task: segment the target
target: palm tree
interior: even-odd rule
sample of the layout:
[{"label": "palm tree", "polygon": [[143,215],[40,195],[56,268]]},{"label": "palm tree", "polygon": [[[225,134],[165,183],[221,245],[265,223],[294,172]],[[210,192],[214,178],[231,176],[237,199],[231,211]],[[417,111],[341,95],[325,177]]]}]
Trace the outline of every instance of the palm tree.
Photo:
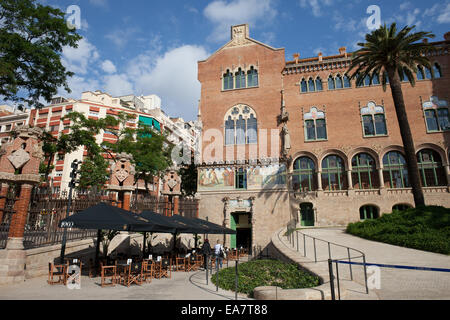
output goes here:
[{"label": "palm tree", "polygon": [[354,71],[351,75],[351,79],[356,78],[357,85],[361,85],[367,76],[373,76],[377,75],[381,81],[384,91],[386,91],[387,81],[388,79],[391,90],[405,152],[408,173],[416,207],[420,206],[425,204],[423,193],[420,180],[418,167],[414,144],[407,116],[401,85],[401,80],[407,78],[410,84],[414,87],[415,83],[414,73],[417,73],[418,65],[427,67],[433,72],[430,62],[426,54],[433,48],[432,44],[428,43],[427,38],[434,38],[434,34],[427,32],[410,33],[416,26],[409,27],[407,26],[398,32],[395,22],[389,27],[385,25],[365,36],[366,43],[357,43],[361,48],[353,53],[353,57],[349,72]]}]

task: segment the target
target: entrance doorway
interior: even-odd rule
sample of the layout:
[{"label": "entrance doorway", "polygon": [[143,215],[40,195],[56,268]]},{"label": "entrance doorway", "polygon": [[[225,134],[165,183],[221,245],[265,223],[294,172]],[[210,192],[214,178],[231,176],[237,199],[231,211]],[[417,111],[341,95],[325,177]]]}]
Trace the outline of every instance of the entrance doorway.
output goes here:
[{"label": "entrance doorway", "polygon": [[300,205],[301,225],[302,226],[314,226],[314,213],[313,204],[311,203],[303,203],[301,204]]},{"label": "entrance doorway", "polygon": [[237,231],[236,235],[231,235],[230,248],[240,248],[251,249],[252,243],[252,231],[251,218],[251,214],[246,212],[237,212],[231,214],[231,229]]}]

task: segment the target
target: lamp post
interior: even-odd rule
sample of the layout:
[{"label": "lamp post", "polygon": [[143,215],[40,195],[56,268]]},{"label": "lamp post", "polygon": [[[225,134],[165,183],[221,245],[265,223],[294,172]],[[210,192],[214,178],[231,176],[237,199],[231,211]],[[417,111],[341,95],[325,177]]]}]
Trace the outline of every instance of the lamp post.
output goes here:
[{"label": "lamp post", "polygon": [[[78,162],[78,160],[74,160],[71,165],[72,171],[70,175],[71,179],[69,185],[68,206],[67,204],[66,218],[70,217],[69,216],[72,199],[72,192],[74,187],[75,187],[77,175],[78,173],[78,165],[82,162]],[[67,232],[67,228],[64,228],[63,235],[61,250],[60,258],[61,264],[64,264],[64,260],[66,244]]]}]

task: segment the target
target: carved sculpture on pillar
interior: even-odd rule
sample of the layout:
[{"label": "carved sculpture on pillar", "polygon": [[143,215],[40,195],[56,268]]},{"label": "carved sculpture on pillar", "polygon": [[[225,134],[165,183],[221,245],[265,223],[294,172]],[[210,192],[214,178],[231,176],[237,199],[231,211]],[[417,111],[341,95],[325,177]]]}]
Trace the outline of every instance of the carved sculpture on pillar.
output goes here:
[{"label": "carved sculpture on pillar", "polygon": [[20,185],[20,194],[14,206],[15,213],[12,217],[9,229],[8,239],[6,250],[2,250],[0,256],[0,284],[19,282],[23,281],[25,277],[25,269],[26,255],[24,250],[23,241],[25,226],[27,219],[32,187],[40,183],[39,166],[43,156],[41,139],[42,129],[25,126],[19,126],[13,132],[14,140],[10,143],[3,145],[0,154],[0,183],[15,183]]},{"label": "carved sculpture on pillar", "polygon": [[132,162],[133,158],[131,154],[121,153],[116,156],[116,160],[111,166],[111,175],[110,179],[109,184],[106,185],[107,190],[114,191],[118,192],[119,194],[123,195],[123,199],[121,207],[126,210],[130,209],[131,196],[131,192],[134,191],[134,182],[135,168]]},{"label": "carved sculpture on pillar", "polygon": [[291,141],[290,137],[289,130],[286,123],[283,126],[282,130],[283,142],[283,155],[285,158],[289,154],[291,147]]}]

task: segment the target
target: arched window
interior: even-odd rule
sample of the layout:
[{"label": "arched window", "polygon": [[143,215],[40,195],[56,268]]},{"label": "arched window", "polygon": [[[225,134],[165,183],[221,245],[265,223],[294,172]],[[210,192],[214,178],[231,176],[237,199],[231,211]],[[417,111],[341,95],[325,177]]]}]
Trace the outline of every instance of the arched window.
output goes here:
[{"label": "arched window", "polygon": [[311,78],[309,78],[308,83],[308,91],[310,92],[314,92],[316,91],[315,87],[315,83],[313,79]]},{"label": "arched window", "polygon": [[339,75],[337,75],[335,79],[336,87],[336,89],[340,89],[343,88],[343,81],[341,76]]},{"label": "arched window", "polygon": [[236,189],[247,189],[247,170],[243,168],[238,168],[240,169],[236,169],[235,182]]},{"label": "arched window", "polygon": [[234,82],[233,76],[232,73],[231,74],[229,70],[226,71],[228,72],[223,75],[223,86],[224,90],[230,90],[234,88],[233,82]]},{"label": "arched window", "polygon": [[378,74],[375,74],[375,72],[372,76],[372,85],[379,85],[380,83]]},{"label": "arched window", "polygon": [[257,143],[257,120],[254,116],[252,113],[247,121],[247,142],[248,144]]},{"label": "arched window", "polygon": [[306,141],[310,141],[325,140],[327,139],[327,130],[326,126],[325,113],[319,110],[315,107],[311,107],[310,112],[304,115],[305,123],[305,135]]},{"label": "arched window", "polygon": [[428,79],[432,79],[432,76],[430,68],[426,67],[424,67],[425,74],[425,78]]},{"label": "arched window", "polygon": [[440,132],[450,130],[450,122],[448,105],[447,101],[443,100],[439,100],[439,98],[435,96],[432,96],[429,101],[423,103],[424,114],[427,128],[427,132]]},{"label": "arched window", "polygon": [[231,116],[229,116],[227,121],[225,123],[225,144],[228,145],[234,145],[235,143],[235,121],[232,120]]},{"label": "arched window", "polygon": [[301,84],[301,92],[304,93],[308,92],[308,90],[307,83],[305,79],[302,79]]},{"label": "arched window", "polygon": [[367,106],[361,109],[362,121],[363,122],[364,134],[365,137],[379,136],[383,136],[387,135],[387,130],[385,117],[384,110],[383,106],[378,106],[373,102],[369,102]]},{"label": "arched window", "polygon": [[418,152],[417,158],[420,174],[422,185],[423,187],[440,186],[446,186],[447,184],[445,174],[445,170],[442,164],[441,158],[439,154],[435,151],[430,149],[426,149]]},{"label": "arched window", "polygon": [[307,191],[313,191],[317,189],[316,177],[315,170],[315,166],[314,161],[307,157],[302,157],[295,160],[294,164],[293,179],[293,186],[294,190],[299,190],[304,192]]},{"label": "arched window", "polygon": [[246,142],[246,121],[244,120],[242,115],[241,114],[236,122],[236,144],[240,145],[241,144],[245,144]]},{"label": "arched window", "polygon": [[244,105],[237,105],[229,110],[226,114],[224,120],[225,126],[225,145],[246,144],[257,143],[258,128],[256,114],[253,109],[248,106]]},{"label": "arched window", "polygon": [[322,81],[320,77],[317,77],[315,81],[316,87],[316,91],[322,91],[323,89]]},{"label": "arched window", "polygon": [[379,216],[378,208],[374,206],[368,205],[360,208],[360,219],[362,220],[373,219],[377,219]]},{"label": "arched window", "polygon": [[366,75],[364,79],[364,86],[370,86],[371,84],[371,79],[370,75]]},{"label": "arched window", "polygon": [[404,211],[409,209],[413,207],[412,206],[408,204],[397,204],[393,206],[392,209],[393,213],[395,211]]},{"label": "arched window", "polygon": [[247,81],[248,87],[257,87],[258,85],[258,72],[252,65],[247,73]]},{"label": "arched window", "polygon": [[334,79],[332,75],[330,75],[328,79],[328,90],[335,90],[335,84]]},{"label": "arched window", "polygon": [[441,68],[439,64],[438,63],[434,63],[433,67],[434,71],[434,78],[441,78],[442,76]]},{"label": "arched window", "polygon": [[348,75],[344,75],[343,80],[344,84],[344,88],[351,88],[351,86],[350,79]]},{"label": "arched window", "polygon": [[406,165],[406,161],[403,155],[397,151],[393,151],[386,154],[383,159],[383,165],[384,167],[383,172],[385,184],[390,188],[406,188],[410,187],[408,176],[408,173]]},{"label": "arched window", "polygon": [[235,88],[237,89],[241,88],[245,88],[246,86],[246,76],[244,70],[243,72],[241,68],[239,68],[235,75],[235,84],[236,82]]},{"label": "arched window", "polygon": [[353,189],[374,189],[379,187],[378,173],[377,173],[375,160],[372,156],[366,153],[361,153],[352,158],[352,171]]},{"label": "arched window", "polygon": [[417,69],[417,74],[416,72],[417,80],[424,80],[425,78],[424,70],[423,70],[422,66],[418,66]]},{"label": "arched window", "polygon": [[339,156],[334,155],[330,155],[325,158],[322,162],[322,186],[324,190],[328,191],[341,190],[345,190],[347,187],[347,181],[345,169],[344,162]]}]

